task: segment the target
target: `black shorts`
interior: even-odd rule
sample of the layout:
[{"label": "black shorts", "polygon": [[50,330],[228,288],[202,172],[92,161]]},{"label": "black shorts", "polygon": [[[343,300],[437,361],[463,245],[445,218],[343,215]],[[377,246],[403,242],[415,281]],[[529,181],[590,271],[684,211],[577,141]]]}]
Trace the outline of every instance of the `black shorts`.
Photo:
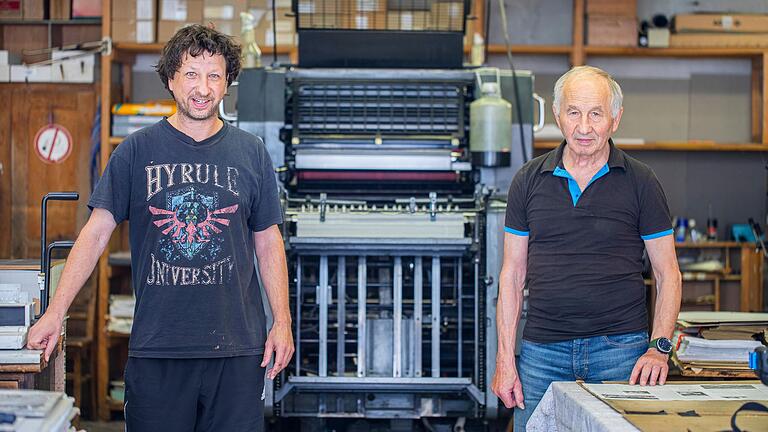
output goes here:
[{"label": "black shorts", "polygon": [[187,359],[143,358],[129,357],[125,371],[125,415],[127,432],[255,431],[260,432],[264,430],[264,420],[263,416],[264,402],[262,398],[265,374],[265,368],[260,367],[262,355],[221,358]]}]

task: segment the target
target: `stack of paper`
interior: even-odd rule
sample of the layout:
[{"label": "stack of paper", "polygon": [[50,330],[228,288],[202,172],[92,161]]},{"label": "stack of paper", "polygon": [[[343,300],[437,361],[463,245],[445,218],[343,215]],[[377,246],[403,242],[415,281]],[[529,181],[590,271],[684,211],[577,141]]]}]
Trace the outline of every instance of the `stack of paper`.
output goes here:
[{"label": "stack of paper", "polygon": [[757,341],[735,340],[709,340],[690,336],[682,339],[681,343],[677,351],[677,356],[680,361],[687,362],[699,361],[700,362],[715,362],[748,363],[749,353],[763,344]]},{"label": "stack of paper", "polygon": [[110,295],[110,303],[108,329],[110,331],[119,333],[130,334],[132,326],[135,304],[135,297],[128,295]]},{"label": "stack of paper", "polygon": [[749,353],[765,342],[765,332],[768,327],[768,313],[718,312],[681,312],[678,318],[675,339],[677,347],[673,360],[685,375],[692,373],[696,375],[705,374],[709,376],[725,376],[750,375],[748,364]]}]

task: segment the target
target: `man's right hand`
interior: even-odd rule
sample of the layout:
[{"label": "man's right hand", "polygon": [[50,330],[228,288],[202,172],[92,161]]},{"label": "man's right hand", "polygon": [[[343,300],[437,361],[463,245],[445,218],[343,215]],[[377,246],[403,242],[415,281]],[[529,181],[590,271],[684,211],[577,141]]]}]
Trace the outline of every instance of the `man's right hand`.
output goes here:
[{"label": "man's right hand", "polygon": [[50,312],[43,315],[33,327],[29,330],[27,346],[27,349],[44,350],[44,358],[47,363],[56,346],[62,330],[63,319]]},{"label": "man's right hand", "polygon": [[509,361],[505,361],[501,359],[497,360],[496,368],[492,383],[492,390],[502,401],[507,408],[511,409],[517,406],[522,409],[525,409],[524,399],[522,385],[517,372],[514,358]]}]

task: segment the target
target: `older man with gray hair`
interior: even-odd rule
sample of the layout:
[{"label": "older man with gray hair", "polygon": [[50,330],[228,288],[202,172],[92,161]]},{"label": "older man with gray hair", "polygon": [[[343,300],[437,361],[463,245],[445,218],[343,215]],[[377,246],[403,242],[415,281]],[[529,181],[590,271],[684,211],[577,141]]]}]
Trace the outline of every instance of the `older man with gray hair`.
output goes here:
[{"label": "older man with gray hair", "polygon": [[[570,70],[557,81],[554,91],[553,113],[565,140],[558,148],[530,161],[516,175],[509,190],[505,226],[504,256],[500,279],[497,314],[498,352],[492,389],[508,408],[516,408],[514,415],[515,431],[524,431],[528,419],[551,382],[581,380],[589,382],[622,381],[644,385],[664,384],[668,371],[667,360],[672,347],[670,340],[680,305],[681,279],[676,258],[670,214],[662,187],[649,167],[615,147],[610,137],[618,128],[623,113],[621,88],[609,74],[595,67],[581,66]],[[645,287],[642,275],[644,249],[651,261],[657,293],[651,337],[649,342]],[[527,324],[524,329],[519,364],[514,353],[517,328],[526,286],[529,292]]]}]

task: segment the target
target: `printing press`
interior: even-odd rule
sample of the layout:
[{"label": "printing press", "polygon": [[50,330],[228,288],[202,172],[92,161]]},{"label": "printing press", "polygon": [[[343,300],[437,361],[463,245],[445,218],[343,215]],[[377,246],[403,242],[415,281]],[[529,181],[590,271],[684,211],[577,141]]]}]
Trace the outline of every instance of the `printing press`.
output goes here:
[{"label": "printing press", "polygon": [[[514,174],[532,154],[533,127],[535,105],[531,72],[493,69],[403,67],[396,69],[366,68],[332,67],[302,64],[298,66],[244,69],[238,78],[237,126],[263,138],[275,165],[285,214],[284,233],[290,279],[290,298],[296,351],[291,365],[265,390],[267,418],[302,418],[301,430],[321,430],[324,418],[391,420],[390,429],[410,430],[417,418],[448,417],[455,421],[496,419],[499,401],[489,388],[495,365],[496,338],[495,311],[503,244],[503,229],[506,194]],[[480,98],[488,81],[512,109],[511,123],[506,124],[506,146],[470,149],[471,103]],[[299,28],[299,36],[304,47],[311,44]]]}]

